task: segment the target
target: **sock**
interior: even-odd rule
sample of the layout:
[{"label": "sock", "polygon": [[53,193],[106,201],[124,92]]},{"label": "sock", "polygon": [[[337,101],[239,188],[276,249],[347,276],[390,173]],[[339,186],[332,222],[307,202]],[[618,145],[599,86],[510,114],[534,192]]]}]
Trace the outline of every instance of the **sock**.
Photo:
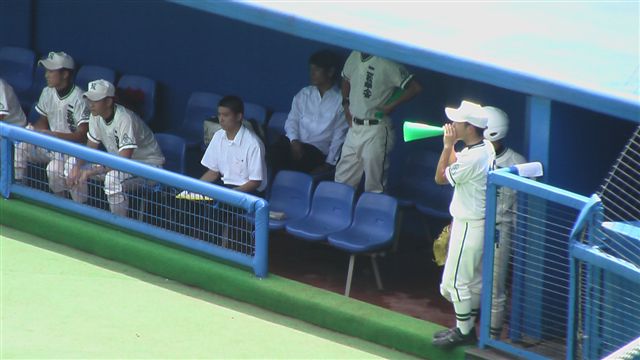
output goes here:
[{"label": "sock", "polygon": [[456,325],[460,330],[463,335],[468,335],[473,327],[473,323],[471,321],[471,301],[467,300],[462,301],[453,303],[456,316]]},{"label": "sock", "polygon": [[470,302],[471,308],[471,319],[472,327],[474,326],[476,321],[478,318],[480,310],[480,295],[478,294],[474,294],[472,293]]}]

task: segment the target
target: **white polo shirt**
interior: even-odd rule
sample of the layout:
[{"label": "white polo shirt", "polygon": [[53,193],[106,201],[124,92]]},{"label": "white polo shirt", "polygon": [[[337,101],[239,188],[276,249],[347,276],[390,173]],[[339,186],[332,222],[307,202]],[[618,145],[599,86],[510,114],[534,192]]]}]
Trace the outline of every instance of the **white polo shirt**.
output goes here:
[{"label": "white polo shirt", "polygon": [[340,150],[344,141],[348,127],[342,107],[342,96],[340,90],[335,86],[328,90],[321,96],[317,86],[308,86],[299,91],[293,99],[292,107],[284,126],[286,135],[291,141],[296,140],[313,145],[326,155],[326,162],[334,166],[338,159]]},{"label": "white polo shirt", "polygon": [[453,218],[466,221],[481,220],[485,218],[486,185],[488,172],[493,169],[495,158],[495,152],[491,142],[485,140],[475,145],[465,147],[462,151],[456,154],[457,160],[445,169],[445,175],[450,184],[454,187],[454,192],[450,207],[450,212]]},{"label": "white polo shirt", "polygon": [[217,131],[210,142],[202,159],[201,164],[210,169],[221,173],[223,183],[231,185],[240,186],[251,180],[258,181],[262,181],[257,191],[264,191],[267,185],[267,169],[265,159],[265,151],[264,146],[256,134],[251,132],[243,124],[233,140],[228,140],[226,132],[222,129]]},{"label": "white polo shirt", "polygon": [[[498,187],[498,196],[496,213],[497,223],[501,223],[511,219],[513,215],[507,214],[507,211],[514,208],[516,200],[516,191],[512,189],[504,187]],[[496,168],[504,168],[514,165],[526,163],[526,160],[523,156],[509,148],[505,148],[501,153],[496,155],[495,164]]]},{"label": "white polo shirt", "polygon": [[0,115],[7,116],[2,121],[10,124],[24,127],[26,124],[26,117],[12,87],[4,79],[0,78]]},{"label": "white polo shirt", "polygon": [[59,97],[55,88],[45,87],[42,92],[35,110],[42,115],[47,117],[51,131],[66,133],[71,133],[75,132],[78,126],[89,121],[90,110],[82,96],[85,91],[74,85],[71,91],[64,97]]},{"label": "white polo shirt", "polygon": [[133,149],[132,159],[144,163],[157,166],[162,166],[165,160],[161,150],[152,132],[144,122],[132,111],[120,105],[116,105],[113,119],[108,123],[100,116],[91,115],[89,121],[89,130],[87,134],[88,139],[96,143],[102,143],[110,154],[119,154],[120,150]]},{"label": "white polo shirt", "polygon": [[382,110],[384,104],[390,97],[396,87],[404,89],[413,77],[404,66],[389,60],[375,56],[371,56],[363,60],[359,51],[352,51],[345,64],[341,75],[350,82],[350,91],[349,95],[350,101],[349,110],[353,116],[364,119],[371,119],[375,118],[375,113]]}]

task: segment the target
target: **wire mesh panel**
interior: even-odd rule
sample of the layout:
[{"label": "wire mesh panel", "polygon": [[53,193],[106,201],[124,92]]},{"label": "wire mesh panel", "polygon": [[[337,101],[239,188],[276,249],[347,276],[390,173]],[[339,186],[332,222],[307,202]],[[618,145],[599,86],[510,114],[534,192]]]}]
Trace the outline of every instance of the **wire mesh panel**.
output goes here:
[{"label": "wire mesh panel", "polygon": [[[519,192],[513,205],[505,209],[496,219],[496,245],[494,253],[494,271],[491,319],[491,333],[494,339],[507,342],[512,346],[523,349],[552,358],[563,358],[565,354],[564,346],[565,342],[569,293],[569,235],[578,213],[576,209],[554,202],[543,199],[535,195]],[[499,186],[498,194],[513,190]]]},{"label": "wire mesh panel", "polygon": [[[222,257],[254,268],[259,276],[266,276],[268,208],[263,199],[232,191],[221,186],[206,184],[196,180],[162,170],[157,166],[151,166],[132,161],[20,129],[15,131],[20,141],[12,140],[13,149],[9,146],[10,156],[2,155],[2,181],[8,182],[12,192],[136,230],[194,249]],[[256,245],[256,237],[262,238],[260,246]],[[261,250],[260,256],[256,257],[258,246]],[[7,169],[13,170],[12,176],[8,175]]]}]

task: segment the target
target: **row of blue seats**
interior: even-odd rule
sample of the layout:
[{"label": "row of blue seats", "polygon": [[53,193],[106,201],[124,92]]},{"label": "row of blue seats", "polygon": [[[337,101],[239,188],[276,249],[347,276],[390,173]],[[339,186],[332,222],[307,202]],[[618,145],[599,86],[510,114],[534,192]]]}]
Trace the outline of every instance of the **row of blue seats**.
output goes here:
[{"label": "row of blue seats", "polygon": [[273,230],[284,230],[295,237],[314,242],[325,242],[331,246],[351,254],[344,295],[349,296],[355,256],[359,254],[371,255],[378,288],[382,288],[375,256],[392,245],[396,236],[396,225],[398,210],[398,202],[394,197],[384,194],[364,192],[355,203],[356,194],[354,189],[347,185],[330,181],[321,181],[314,190],[314,180],[309,174],[284,170],[276,174],[269,196],[270,211],[284,213],[284,217],[280,219],[270,218],[269,227]]}]

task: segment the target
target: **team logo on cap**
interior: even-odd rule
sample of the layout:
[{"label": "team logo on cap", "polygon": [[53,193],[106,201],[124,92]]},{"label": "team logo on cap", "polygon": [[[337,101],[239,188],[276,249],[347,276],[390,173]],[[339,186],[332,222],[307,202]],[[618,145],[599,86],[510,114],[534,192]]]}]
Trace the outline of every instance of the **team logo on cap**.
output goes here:
[{"label": "team logo on cap", "polygon": [[96,82],[91,82],[90,85],[90,90],[96,90],[96,84],[97,86]]},{"label": "team logo on cap", "polygon": [[55,52],[51,52],[48,54],[48,58],[52,60],[55,56]]}]

